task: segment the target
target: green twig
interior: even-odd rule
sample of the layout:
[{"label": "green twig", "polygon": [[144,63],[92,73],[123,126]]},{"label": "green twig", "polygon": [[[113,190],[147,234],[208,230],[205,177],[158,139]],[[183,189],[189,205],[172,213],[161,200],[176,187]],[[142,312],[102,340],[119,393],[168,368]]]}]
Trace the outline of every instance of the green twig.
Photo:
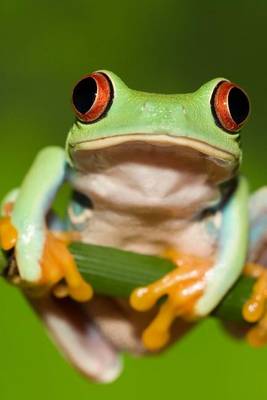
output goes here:
[{"label": "green twig", "polygon": [[[74,256],[80,272],[87,281],[91,283],[96,293],[112,296],[124,297],[128,297],[133,289],[137,287],[144,286],[155,281],[163,276],[174,268],[174,264],[169,260],[153,256],[149,256],[102,246],[91,245],[80,243],[74,243],[69,247]],[[230,321],[242,321],[242,316],[241,311],[244,303],[250,295],[254,280],[246,277],[241,277],[234,287],[228,293],[217,308],[213,314],[218,317]]]}]

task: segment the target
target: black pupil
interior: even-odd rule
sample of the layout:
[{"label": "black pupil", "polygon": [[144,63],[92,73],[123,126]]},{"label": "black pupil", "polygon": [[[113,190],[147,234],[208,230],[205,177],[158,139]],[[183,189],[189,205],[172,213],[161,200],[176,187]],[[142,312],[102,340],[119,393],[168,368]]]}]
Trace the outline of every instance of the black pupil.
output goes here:
[{"label": "black pupil", "polygon": [[249,103],[248,99],[246,95],[243,91],[238,88],[234,87],[230,91],[228,98],[228,104],[231,116],[235,122],[235,123],[239,125],[240,124],[246,119],[249,113]]},{"label": "black pupil", "polygon": [[94,103],[97,91],[97,85],[95,81],[92,77],[87,77],[79,82],[76,86],[73,91],[73,103],[78,112],[82,113],[83,114],[89,111],[93,104]]}]

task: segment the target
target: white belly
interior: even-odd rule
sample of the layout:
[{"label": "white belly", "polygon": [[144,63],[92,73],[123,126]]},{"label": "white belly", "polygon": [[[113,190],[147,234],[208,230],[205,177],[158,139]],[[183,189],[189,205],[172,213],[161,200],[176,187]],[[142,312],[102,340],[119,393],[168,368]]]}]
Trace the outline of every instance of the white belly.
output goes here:
[{"label": "white belly", "polygon": [[163,149],[159,147],[152,146],[148,149],[138,145],[123,150],[109,149],[97,156],[90,157],[85,153],[79,162],[84,171],[77,174],[73,182],[75,189],[83,193],[91,199],[94,207],[91,216],[86,223],[86,227],[82,232],[82,239],[86,242],[117,247],[123,249],[150,254],[160,254],[168,247],[176,248],[189,253],[206,256],[213,252],[216,244],[216,238],[209,234],[204,220],[199,218],[200,213],[209,206],[217,202],[220,197],[220,192],[212,180],[206,164],[206,159],[189,149],[174,150],[170,148]]}]

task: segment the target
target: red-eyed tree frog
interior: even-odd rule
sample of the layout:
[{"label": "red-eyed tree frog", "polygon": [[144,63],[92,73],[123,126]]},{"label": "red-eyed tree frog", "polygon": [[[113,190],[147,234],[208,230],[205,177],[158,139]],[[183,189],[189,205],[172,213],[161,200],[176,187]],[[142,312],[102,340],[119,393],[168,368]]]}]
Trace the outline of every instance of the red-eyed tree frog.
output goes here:
[{"label": "red-eyed tree frog", "polygon": [[[1,247],[6,251],[14,248],[18,272],[17,283],[23,287],[31,287],[43,294],[40,299],[31,300],[70,359],[86,374],[103,381],[113,380],[120,370],[117,352],[122,349],[137,352],[160,350],[169,342],[171,325],[176,317],[194,319],[206,316],[215,308],[240,275],[245,264],[248,250],[248,229],[249,225],[248,190],[246,179],[238,173],[241,160],[240,130],[249,116],[249,101],[245,92],[237,85],[223,78],[214,79],[202,86],[194,93],[165,95],[140,92],[130,89],[113,73],[101,70],[85,76],[75,85],[72,96],[73,108],[76,119],[68,134],[65,150],[59,147],[48,147],[38,154],[20,188],[9,193],[3,201],[0,228]],[[130,305],[120,299],[110,299],[94,296],[92,287],[83,280],[66,245],[75,238],[85,242],[171,258],[178,267],[162,279],[144,288],[137,288],[130,297]],[[66,180],[73,187],[73,196],[69,206],[67,224],[61,221],[50,211],[55,194]],[[155,315],[155,305],[162,296],[166,298]],[[247,305],[248,311],[256,304],[254,299]],[[143,330],[141,341],[136,326]],[[48,290],[52,296],[45,296]]]}]

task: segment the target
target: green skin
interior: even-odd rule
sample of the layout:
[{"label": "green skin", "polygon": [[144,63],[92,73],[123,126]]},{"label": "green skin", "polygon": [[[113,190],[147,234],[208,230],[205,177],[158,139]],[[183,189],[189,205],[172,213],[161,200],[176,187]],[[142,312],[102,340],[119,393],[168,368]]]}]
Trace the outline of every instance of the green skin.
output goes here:
[{"label": "green skin", "polygon": [[[70,175],[69,171],[75,172],[74,153],[80,149],[92,149],[138,140],[150,143],[161,142],[188,146],[220,161],[222,168],[229,172],[227,181],[237,174],[242,155],[239,143],[239,134],[230,134],[216,125],[210,105],[210,101],[214,88],[223,78],[211,80],[195,92],[188,94],[167,95],[144,93],[129,89],[116,75],[108,71],[101,71],[108,75],[114,87],[114,98],[111,106],[105,117],[98,120],[94,123],[86,124],[76,121],[70,131],[66,143],[66,151],[58,147],[48,147],[39,153],[24,181],[19,191],[13,192],[5,198],[4,202],[16,199],[11,221],[18,231],[18,238],[16,246],[16,255],[20,274],[23,280],[35,283],[41,277],[40,260],[45,239],[45,223],[44,218],[58,189]],[[248,188],[244,177],[238,177],[236,187],[222,209],[222,223],[219,236],[217,258],[211,273],[207,276],[205,291],[195,307],[195,313],[200,316],[206,315],[215,307],[240,275],[246,259],[248,235]]]}]

